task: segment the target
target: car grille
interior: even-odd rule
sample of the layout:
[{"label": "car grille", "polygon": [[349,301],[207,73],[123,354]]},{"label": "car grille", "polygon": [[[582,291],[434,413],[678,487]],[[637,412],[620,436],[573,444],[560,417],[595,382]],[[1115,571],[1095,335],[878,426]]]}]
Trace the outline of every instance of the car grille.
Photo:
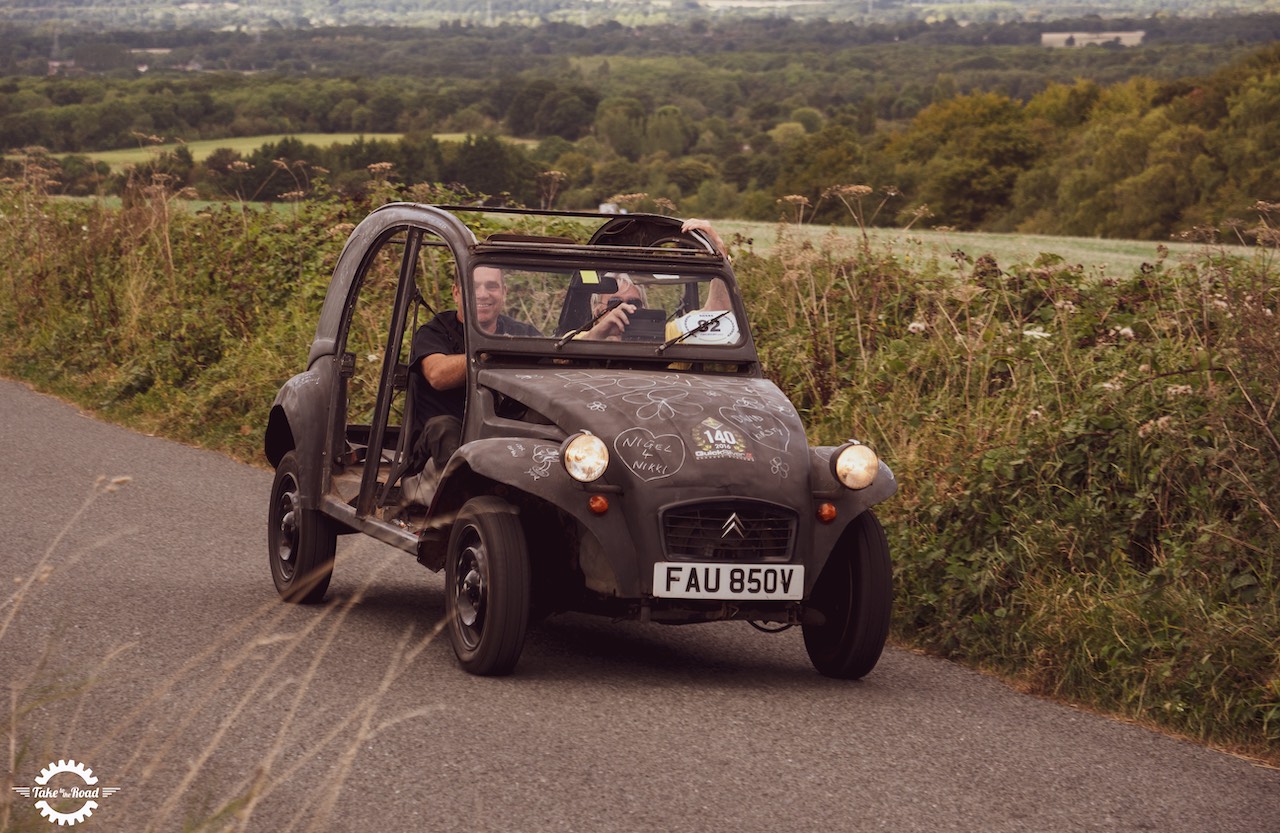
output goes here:
[{"label": "car grille", "polygon": [[725,561],[789,561],[792,553],[797,518],[793,511],[773,504],[742,501],[720,501],[671,507],[662,513],[662,526],[667,557],[672,560]]}]

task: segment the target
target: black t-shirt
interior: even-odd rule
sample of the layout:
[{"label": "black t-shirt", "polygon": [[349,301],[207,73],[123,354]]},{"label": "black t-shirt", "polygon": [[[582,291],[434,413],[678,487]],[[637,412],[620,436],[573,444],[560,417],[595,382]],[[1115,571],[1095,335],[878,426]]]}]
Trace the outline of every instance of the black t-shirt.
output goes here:
[{"label": "black t-shirt", "polygon": [[[410,357],[409,370],[412,381],[410,389],[414,399],[414,428],[415,434],[432,416],[451,415],[461,420],[464,414],[465,386],[440,391],[431,386],[423,376],[420,364],[425,357],[435,354],[456,355],[464,352],[464,329],[455,309],[438,314],[417,330],[413,339]],[[496,334],[529,337],[537,337],[542,334],[534,327],[505,315],[498,315]]]}]

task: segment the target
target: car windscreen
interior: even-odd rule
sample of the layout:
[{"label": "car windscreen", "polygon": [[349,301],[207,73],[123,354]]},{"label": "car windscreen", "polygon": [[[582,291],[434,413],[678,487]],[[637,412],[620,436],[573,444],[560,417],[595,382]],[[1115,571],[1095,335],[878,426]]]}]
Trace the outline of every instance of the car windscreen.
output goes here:
[{"label": "car windscreen", "polygon": [[633,343],[636,347],[652,349],[671,343],[695,346],[732,347],[742,344],[743,336],[726,281],[712,273],[575,268],[554,269],[480,265],[473,270],[475,320],[483,326],[491,323],[490,333],[515,339],[544,338],[563,348],[573,342],[609,341]]}]

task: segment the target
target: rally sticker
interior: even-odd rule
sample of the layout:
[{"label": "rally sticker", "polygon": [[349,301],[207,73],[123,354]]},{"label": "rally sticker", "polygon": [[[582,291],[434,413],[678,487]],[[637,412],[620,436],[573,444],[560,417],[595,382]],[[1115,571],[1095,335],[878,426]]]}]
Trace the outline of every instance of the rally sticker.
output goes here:
[{"label": "rally sticker", "polygon": [[754,461],[752,453],[747,450],[745,435],[739,430],[712,417],[708,417],[693,428],[692,435],[695,460],[728,459],[746,461]]}]

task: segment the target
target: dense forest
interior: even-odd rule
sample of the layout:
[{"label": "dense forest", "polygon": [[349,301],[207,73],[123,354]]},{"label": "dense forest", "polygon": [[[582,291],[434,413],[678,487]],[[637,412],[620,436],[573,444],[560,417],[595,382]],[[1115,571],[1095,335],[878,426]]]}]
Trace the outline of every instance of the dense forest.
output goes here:
[{"label": "dense forest", "polygon": [[[23,74],[55,41],[31,30],[4,31],[11,73],[0,80],[0,146],[38,159],[63,194],[118,193],[154,177],[208,199],[301,199],[327,189],[357,193],[376,177],[407,184],[443,182],[522,204],[590,208],[628,194],[641,207],[675,206],[683,214],[773,220],[781,214],[826,222],[857,216],[867,222],[1094,236],[1156,238],[1248,215],[1256,201],[1276,201],[1280,187],[1280,14],[1204,21],[1164,21],[1141,46],[1053,49],[1027,44],[1055,24],[857,26],[760,19],[636,29],[620,26],[467,27],[279,32],[262,38],[233,33],[109,34],[56,39],[75,66],[56,76]],[[112,173],[85,152],[157,142],[305,132],[402,133],[400,142],[370,141],[323,149],[286,139],[246,154],[228,149],[198,161],[182,147],[132,171]],[[463,142],[439,142],[439,133],[466,134]],[[25,162],[11,157],[8,174],[15,176]]]}]

